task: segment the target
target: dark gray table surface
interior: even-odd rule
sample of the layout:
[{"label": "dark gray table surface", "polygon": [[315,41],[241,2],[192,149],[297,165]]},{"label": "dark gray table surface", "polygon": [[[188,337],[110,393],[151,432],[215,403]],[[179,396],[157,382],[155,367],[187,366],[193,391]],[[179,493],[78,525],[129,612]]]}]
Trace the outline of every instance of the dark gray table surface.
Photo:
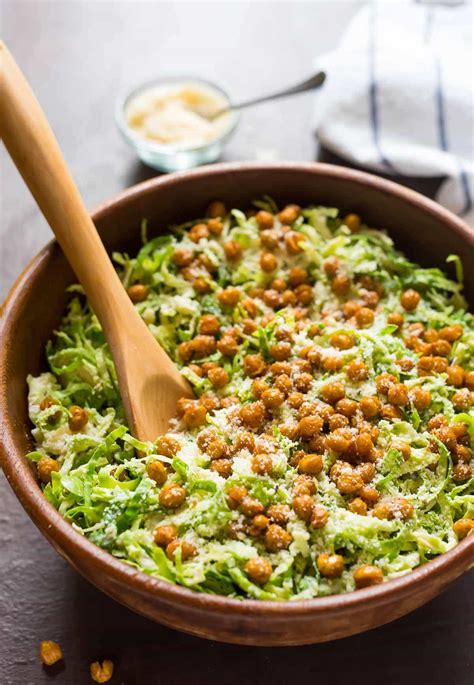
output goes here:
[{"label": "dark gray table surface", "polygon": [[[88,665],[97,658],[112,658],[116,664],[112,683],[138,684],[265,683],[276,685],[314,680],[324,684],[416,683],[470,685],[474,682],[474,575],[469,573],[429,604],[401,620],[365,634],[330,643],[297,648],[258,648],[231,646],[190,637],[156,625],[112,601],[81,578],[50,548],[23,510],[0,475],[0,681],[1,685],[81,684],[90,682]],[[3,36],[33,86],[55,130],[87,205],[91,207],[123,188],[154,174],[139,163],[120,139],[113,124],[114,100],[123,89],[161,73],[194,73],[227,85],[235,96],[249,96],[309,75],[313,58],[333,48],[360,2],[236,2],[204,3],[60,2],[2,2],[1,4]],[[320,155],[311,129],[312,97],[302,96],[276,105],[266,105],[246,113],[224,156],[227,160],[261,159],[315,160]],[[0,300],[26,262],[51,236],[3,148],[0,152],[2,180],[0,242],[1,255]],[[40,640],[57,639],[63,647],[65,663],[49,672],[40,667],[37,655]],[[422,190],[432,193],[437,181],[417,183]]]}]

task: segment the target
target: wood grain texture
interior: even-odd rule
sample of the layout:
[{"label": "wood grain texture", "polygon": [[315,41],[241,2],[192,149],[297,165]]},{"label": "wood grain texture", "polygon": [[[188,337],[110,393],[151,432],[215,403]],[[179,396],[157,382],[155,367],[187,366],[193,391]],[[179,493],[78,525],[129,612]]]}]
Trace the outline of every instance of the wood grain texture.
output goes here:
[{"label": "wood grain texture", "polygon": [[[6,685],[79,685],[90,682],[87,665],[98,657],[112,657],[117,665],[112,683],[220,684],[255,683],[282,685],[291,682],[316,680],[333,685],[352,683],[396,685],[430,681],[430,685],[471,685],[474,666],[472,644],[474,637],[474,573],[465,576],[429,605],[390,625],[352,638],[309,647],[262,649],[224,645],[193,638],[159,626],[125,609],[85,582],[53,550],[33,526],[0,473],[0,533],[3,539],[0,555],[0,612],[1,618],[0,681]],[[240,99],[289,83],[310,72],[313,57],[333,48],[345,25],[360,2],[328,2],[236,3],[148,3],[137,8],[133,3],[3,2],[3,34],[42,101],[84,198],[91,207],[125,187],[153,175],[120,140],[112,122],[114,100],[124,87],[160,73],[196,73],[223,83]],[[224,156],[231,160],[271,157],[312,161],[318,152],[311,130],[311,95],[247,111]],[[2,175],[0,300],[30,257],[49,239],[49,229],[26,194],[13,166],[0,149]],[[65,654],[65,668],[48,675],[37,662],[37,650],[40,639],[59,639]],[[430,194],[440,181],[418,182],[418,188]]]},{"label": "wood grain texture", "polygon": [[175,416],[177,403],[180,398],[193,396],[190,387],[163,349],[157,343],[124,289],[83,202],[45,115],[24,76],[6,46],[0,41],[0,135],[16,166],[53,231],[77,278],[84,288],[92,307],[102,326],[115,364],[122,401],[130,428],[135,437],[144,441],[153,441],[168,428],[170,419]]}]

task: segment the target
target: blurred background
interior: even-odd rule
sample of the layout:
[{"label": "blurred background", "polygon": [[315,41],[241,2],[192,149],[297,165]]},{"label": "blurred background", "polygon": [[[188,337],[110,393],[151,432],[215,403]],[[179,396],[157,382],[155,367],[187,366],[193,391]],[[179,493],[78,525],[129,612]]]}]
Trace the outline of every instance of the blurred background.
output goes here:
[{"label": "blurred background", "polygon": [[[144,166],[121,138],[113,120],[116,98],[148,79],[161,75],[189,74],[212,80],[227,89],[236,101],[288,86],[313,74],[317,58],[344,46],[347,27],[368,3],[358,0],[211,2],[153,2],[5,0],[1,4],[2,37],[25,74],[48,117],[87,206],[92,208],[124,188],[158,173]],[[291,649],[256,649],[219,645],[169,631],[135,615],[92,588],[69,567],[38,534],[1,476],[0,528],[2,539],[0,558],[2,632],[0,654],[0,682],[6,685],[88,682],[88,664],[99,656],[116,660],[114,683],[271,683],[276,685],[290,682],[293,677],[318,678],[336,685],[347,681],[392,684],[422,682],[472,685],[474,623],[473,574],[458,581],[441,597],[402,620],[372,632],[335,643]],[[340,156],[320,147],[314,131],[318,110],[317,95],[307,94],[246,110],[223,155],[223,161],[264,160],[342,161]],[[52,237],[3,146],[0,150],[1,189],[0,262],[0,302],[28,260]],[[37,644],[44,639],[59,639],[65,654],[65,667],[52,678],[37,665]],[[443,179],[438,163],[420,179],[410,176],[410,165],[404,165],[401,180],[433,196]],[[343,60],[347,90],[358,74],[357,40],[368,42],[368,33],[355,27],[350,36],[351,51]],[[463,57],[462,78],[472,78],[472,43],[462,30],[458,35]],[[413,64],[413,74],[419,61],[406,47],[406,33],[394,24],[392,42]],[[431,31],[435,2],[409,3],[425,7],[420,31]],[[411,121],[395,99],[389,106],[396,122]],[[461,142],[469,140],[472,122],[455,124]],[[434,91],[435,119],[446,114],[439,89]],[[466,90],[464,79],[456,92],[472,109],[472,91]],[[377,5],[402,13],[407,3],[387,0]],[[453,139],[442,135],[436,143],[445,154]],[[367,86],[369,108],[375,104],[375,81]],[[384,163],[370,158],[379,173],[394,174]],[[351,103],[344,99],[344,83],[341,96],[346,114],[351,114]],[[416,94],[421,84],[407,82],[407,91]],[[459,62],[454,61],[453,72],[460,73]],[[469,3],[449,2],[440,4],[456,6]],[[326,138],[334,132],[326,125]],[[442,32],[444,19],[436,27]]]}]

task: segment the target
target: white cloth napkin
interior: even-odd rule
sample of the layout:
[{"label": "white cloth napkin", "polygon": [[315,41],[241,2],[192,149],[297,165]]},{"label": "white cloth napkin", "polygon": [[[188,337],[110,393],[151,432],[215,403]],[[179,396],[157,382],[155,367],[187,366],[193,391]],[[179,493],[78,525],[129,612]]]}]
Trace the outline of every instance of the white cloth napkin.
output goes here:
[{"label": "white cloth napkin", "polygon": [[443,5],[436,2],[417,3],[406,0],[383,0],[364,5],[350,23],[337,49],[317,59],[317,67],[327,70],[328,80],[316,97],[316,131],[321,143],[328,149],[354,163],[387,174],[424,177],[445,176],[436,200],[467,220],[474,224],[473,201],[474,197],[473,54],[472,32],[473,14],[471,3]]}]

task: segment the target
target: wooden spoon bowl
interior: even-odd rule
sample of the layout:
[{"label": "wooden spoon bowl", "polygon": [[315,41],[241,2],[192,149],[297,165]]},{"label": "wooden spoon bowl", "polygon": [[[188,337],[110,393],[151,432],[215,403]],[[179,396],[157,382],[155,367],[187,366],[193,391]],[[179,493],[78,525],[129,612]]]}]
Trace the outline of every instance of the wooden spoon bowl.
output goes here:
[{"label": "wooden spoon bowl", "polygon": [[[97,587],[132,609],[165,625],[206,638],[249,645],[294,645],[331,640],[366,630],[400,617],[427,602],[474,564],[474,536],[468,537],[449,552],[402,577],[371,588],[343,595],[295,602],[265,602],[202,594],[151,578],[117,560],[73,530],[45,498],[24,455],[32,446],[28,416],[25,377],[45,369],[44,346],[64,311],[66,300],[65,288],[74,280],[74,274],[54,241],[37,255],[16,282],[5,304],[0,329],[0,402],[1,460],[6,476],[29,515],[59,553]],[[218,165],[159,178],[131,188],[98,209],[93,216],[107,250],[124,250],[132,254],[139,246],[140,220],[147,216],[152,234],[164,231],[168,225],[201,216],[210,201],[219,197],[230,207],[244,207],[267,192],[279,202],[320,203],[360,213],[369,224],[386,229],[401,249],[424,265],[446,267],[445,258],[452,253],[459,254],[466,266],[473,263],[474,232],[458,218],[424,197],[384,179],[334,166],[311,164],[244,164]],[[474,272],[466,268],[466,296],[474,304]]]}]

